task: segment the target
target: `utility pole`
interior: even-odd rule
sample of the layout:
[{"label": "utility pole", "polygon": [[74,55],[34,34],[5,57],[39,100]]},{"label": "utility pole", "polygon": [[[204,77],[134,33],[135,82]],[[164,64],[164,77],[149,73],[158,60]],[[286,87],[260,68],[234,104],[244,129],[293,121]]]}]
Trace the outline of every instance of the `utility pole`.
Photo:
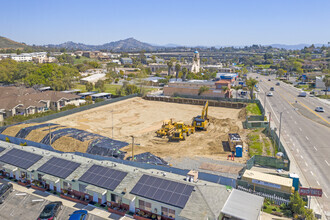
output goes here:
[{"label": "utility pole", "polygon": [[113,110],[111,110],[112,116],[112,140],[114,137],[114,132],[113,119]]},{"label": "utility pole", "polygon": [[266,106],[266,93],[265,91],[264,98],[264,112],[265,114]]},{"label": "utility pole", "polygon": [[280,112],[280,119],[279,132],[279,138],[278,143],[279,141],[278,145],[278,149],[279,151],[281,140],[280,142],[281,132],[281,125],[282,113],[284,112]]},{"label": "utility pole", "polygon": [[52,141],[51,134],[50,123],[48,123],[49,131],[49,144],[51,147],[51,139]]},{"label": "utility pole", "polygon": [[131,138],[132,136],[132,161],[134,161],[134,137],[132,134]]}]

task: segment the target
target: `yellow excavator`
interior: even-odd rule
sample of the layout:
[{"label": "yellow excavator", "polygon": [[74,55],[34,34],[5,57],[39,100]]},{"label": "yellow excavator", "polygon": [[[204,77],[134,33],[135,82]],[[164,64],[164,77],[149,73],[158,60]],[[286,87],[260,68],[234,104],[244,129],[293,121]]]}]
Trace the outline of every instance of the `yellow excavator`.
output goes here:
[{"label": "yellow excavator", "polygon": [[156,133],[158,137],[161,137],[170,135],[170,133],[174,128],[175,130],[175,125],[173,123],[172,119],[168,120],[164,120],[161,129],[157,130]]},{"label": "yellow excavator", "polygon": [[175,124],[174,122],[175,128],[172,133],[171,131],[170,137],[169,135],[170,140],[186,140],[186,137],[189,136],[195,132],[195,130],[194,126],[186,125],[182,122],[176,122]]},{"label": "yellow excavator", "polygon": [[197,129],[206,131],[209,124],[208,113],[208,101],[206,101],[204,106],[202,110],[202,114],[197,116],[193,118],[193,122],[192,125]]}]

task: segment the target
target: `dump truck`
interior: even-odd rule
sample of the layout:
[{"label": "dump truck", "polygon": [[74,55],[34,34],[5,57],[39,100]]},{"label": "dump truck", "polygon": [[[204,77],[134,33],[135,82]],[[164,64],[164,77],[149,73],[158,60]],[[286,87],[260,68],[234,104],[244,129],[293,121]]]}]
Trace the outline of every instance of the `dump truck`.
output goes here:
[{"label": "dump truck", "polygon": [[203,130],[206,131],[209,124],[208,113],[208,101],[206,101],[204,106],[202,110],[202,114],[197,116],[193,118],[192,126],[199,130]]},{"label": "dump truck", "polygon": [[157,130],[156,133],[158,137],[169,136],[171,131],[174,129],[175,129],[174,123],[173,123],[172,119],[168,120],[164,120],[161,129]]},{"label": "dump truck", "polygon": [[170,140],[186,140],[186,137],[189,136],[195,132],[195,128],[194,126],[186,125],[182,122],[176,122],[175,124],[174,122],[175,128],[174,130],[170,132]]}]

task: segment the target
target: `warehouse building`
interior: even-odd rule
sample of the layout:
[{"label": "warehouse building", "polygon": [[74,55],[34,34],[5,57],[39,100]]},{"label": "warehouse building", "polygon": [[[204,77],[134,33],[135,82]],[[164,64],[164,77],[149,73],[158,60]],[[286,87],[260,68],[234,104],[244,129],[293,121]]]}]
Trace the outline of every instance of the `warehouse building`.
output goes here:
[{"label": "warehouse building", "polygon": [[259,171],[246,170],[242,176],[242,180],[247,182],[251,185],[260,187],[283,193],[290,194],[294,192],[293,181],[291,178],[287,178],[275,175],[258,172]]},{"label": "warehouse building", "polygon": [[132,166],[105,160],[96,160],[68,153],[60,153],[49,151],[34,147],[14,145],[6,142],[0,141],[0,177],[16,179],[20,185],[27,185],[31,184],[32,188],[44,191],[46,190],[57,191],[61,197],[77,202],[85,204],[92,203],[98,203],[107,207],[110,212],[123,215],[128,211],[134,213],[135,219],[141,219],[145,218],[149,219],[153,216],[159,216],[159,219],[169,220],[178,219],[194,219],[198,220],[209,219],[218,219],[224,215],[221,211],[225,204],[231,192],[227,190],[225,186],[202,180],[198,180],[198,173],[194,172],[195,178],[187,178],[185,176],[153,169],[143,169]]}]

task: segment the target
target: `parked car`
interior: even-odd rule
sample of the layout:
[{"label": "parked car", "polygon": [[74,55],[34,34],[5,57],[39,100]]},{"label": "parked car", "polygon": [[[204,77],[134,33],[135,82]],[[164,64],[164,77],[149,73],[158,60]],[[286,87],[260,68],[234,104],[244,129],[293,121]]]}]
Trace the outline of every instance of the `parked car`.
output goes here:
[{"label": "parked car", "polygon": [[280,83],[278,82],[277,81],[276,86],[280,86]]},{"label": "parked car", "polygon": [[274,91],[274,87],[272,87],[271,86],[270,91]]},{"label": "parked car", "polygon": [[52,202],[46,205],[38,218],[38,220],[56,220],[60,210],[61,210],[62,206],[62,202],[58,201],[54,202]]},{"label": "parked car", "polygon": [[272,92],[268,92],[267,96],[273,96],[273,93]]},{"label": "parked car", "polygon": [[76,210],[78,211],[74,211],[70,216],[69,220],[87,220],[88,216],[88,212],[85,210]]},{"label": "parked car", "polygon": [[324,111],[323,107],[316,107],[315,111],[318,112],[324,112]]},{"label": "parked car", "polygon": [[305,92],[300,92],[298,96],[299,97],[306,97],[307,95],[307,93]]},{"label": "parked car", "polygon": [[1,205],[4,201],[13,190],[13,185],[10,183],[5,183],[1,185],[0,186],[0,203]]},{"label": "parked car", "polygon": [[268,81],[271,81],[271,79],[268,79]]},{"label": "parked car", "polygon": [[241,95],[243,96],[247,95],[247,91],[241,91]]}]

